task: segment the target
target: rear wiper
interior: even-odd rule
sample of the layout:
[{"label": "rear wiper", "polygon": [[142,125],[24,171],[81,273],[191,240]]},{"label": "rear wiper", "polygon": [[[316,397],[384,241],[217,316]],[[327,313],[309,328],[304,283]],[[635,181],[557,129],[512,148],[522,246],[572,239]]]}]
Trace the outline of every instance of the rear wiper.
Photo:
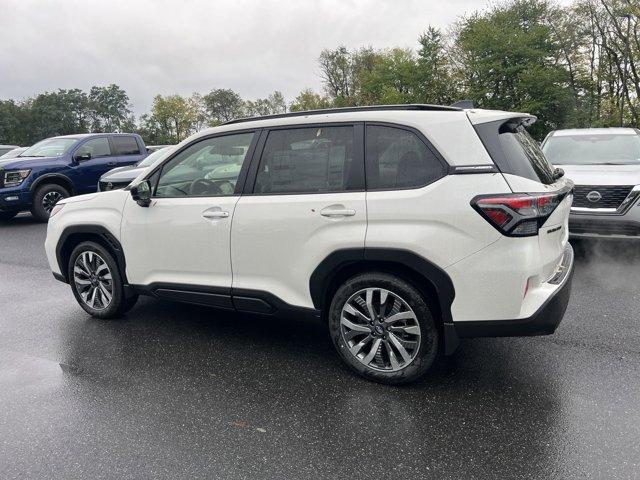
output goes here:
[{"label": "rear wiper", "polygon": [[553,180],[556,181],[562,178],[565,174],[564,170],[561,168],[555,168],[552,175],[553,176]]}]

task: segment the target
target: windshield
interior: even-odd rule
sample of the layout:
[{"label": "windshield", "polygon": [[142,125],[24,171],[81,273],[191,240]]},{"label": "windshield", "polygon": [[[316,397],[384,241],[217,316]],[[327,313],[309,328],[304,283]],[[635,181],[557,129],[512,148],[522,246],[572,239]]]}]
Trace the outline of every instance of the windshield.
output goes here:
[{"label": "windshield", "polygon": [[640,165],[640,136],[635,134],[584,134],[580,135],[569,135],[551,136],[545,143],[543,150],[550,162],[556,165],[590,165],[607,164],[626,165],[633,164]]},{"label": "windshield", "polygon": [[173,151],[173,148],[166,147],[155,151],[151,153],[136,166],[141,167],[147,167],[155,163],[159,159],[165,157]]},{"label": "windshield", "polygon": [[64,154],[74,145],[80,140],[72,138],[50,138],[37,143],[27,149],[18,156],[21,157],[51,157],[60,156]]}]

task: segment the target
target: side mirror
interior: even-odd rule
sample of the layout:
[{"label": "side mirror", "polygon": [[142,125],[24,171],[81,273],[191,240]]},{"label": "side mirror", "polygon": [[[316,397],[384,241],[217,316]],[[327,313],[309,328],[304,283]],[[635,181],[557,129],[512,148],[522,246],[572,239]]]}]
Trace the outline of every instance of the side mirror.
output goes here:
[{"label": "side mirror", "polygon": [[135,201],[142,207],[149,207],[151,203],[151,186],[150,181],[146,180],[136,185],[130,189],[130,193],[134,201]]},{"label": "side mirror", "polygon": [[76,153],[74,157],[74,159],[76,162],[80,162],[89,160],[93,157],[92,156],[90,152],[85,152],[87,153]]}]

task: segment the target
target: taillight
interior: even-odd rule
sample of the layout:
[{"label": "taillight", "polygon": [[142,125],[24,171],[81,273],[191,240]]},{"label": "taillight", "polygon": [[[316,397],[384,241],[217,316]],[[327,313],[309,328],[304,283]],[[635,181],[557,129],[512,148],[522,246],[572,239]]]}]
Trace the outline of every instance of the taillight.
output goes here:
[{"label": "taillight", "polygon": [[491,195],[481,195],[474,198],[471,202],[472,207],[478,211],[486,220],[504,235],[520,237],[537,235],[539,229],[571,190],[564,189],[555,193],[526,193]]}]

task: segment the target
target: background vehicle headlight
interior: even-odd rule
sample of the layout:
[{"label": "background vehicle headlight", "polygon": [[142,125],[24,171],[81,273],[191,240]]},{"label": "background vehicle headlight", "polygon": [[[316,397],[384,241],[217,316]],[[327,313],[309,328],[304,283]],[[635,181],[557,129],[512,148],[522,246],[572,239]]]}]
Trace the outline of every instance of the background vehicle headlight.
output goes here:
[{"label": "background vehicle headlight", "polygon": [[59,203],[55,205],[51,211],[49,218],[53,217],[55,215],[61,211],[65,204],[61,204]]},{"label": "background vehicle headlight", "polygon": [[29,176],[31,169],[26,169],[24,170],[19,170],[7,171],[5,172],[4,185],[6,187],[13,187],[18,186]]}]

